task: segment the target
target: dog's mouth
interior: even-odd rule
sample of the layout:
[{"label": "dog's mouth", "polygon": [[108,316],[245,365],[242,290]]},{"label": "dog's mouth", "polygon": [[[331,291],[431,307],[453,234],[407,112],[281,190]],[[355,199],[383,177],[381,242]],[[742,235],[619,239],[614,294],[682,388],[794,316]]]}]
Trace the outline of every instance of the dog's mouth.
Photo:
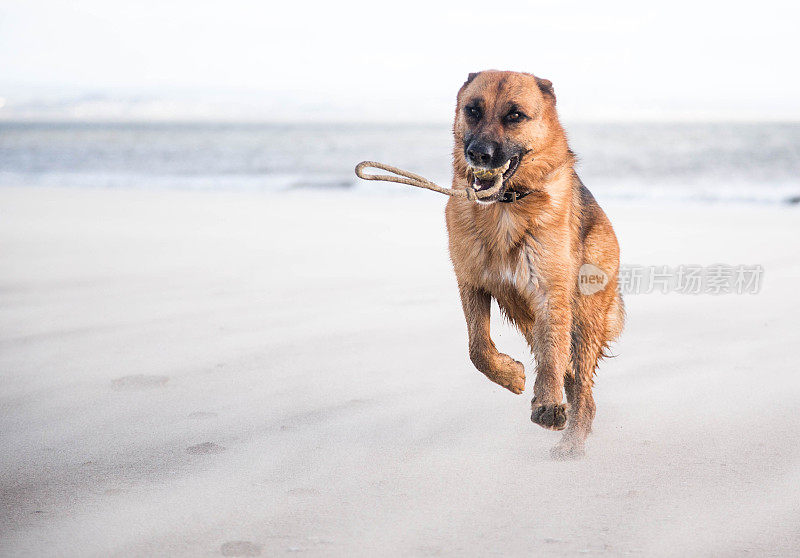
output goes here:
[{"label": "dog's mouth", "polygon": [[504,165],[490,169],[470,166],[468,179],[472,180],[472,188],[477,192],[491,188],[493,186],[498,175],[502,173],[503,186],[497,194],[481,200],[486,202],[495,201],[501,197],[506,189],[508,181],[516,172],[520,163],[520,156],[512,156]]}]

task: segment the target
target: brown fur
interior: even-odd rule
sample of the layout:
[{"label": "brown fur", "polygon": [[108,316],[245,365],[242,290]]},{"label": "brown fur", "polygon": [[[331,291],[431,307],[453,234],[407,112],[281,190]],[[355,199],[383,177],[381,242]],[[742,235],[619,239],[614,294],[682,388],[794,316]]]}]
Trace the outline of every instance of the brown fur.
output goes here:
[{"label": "brown fur", "polygon": [[[556,112],[556,102],[551,83],[529,74],[489,71],[472,74],[459,92],[454,127],[454,188],[465,189],[472,179],[465,155],[464,138],[480,127],[479,133],[526,148],[517,171],[508,180],[509,189],[532,193],[513,203],[480,204],[452,197],[445,208],[450,252],[460,291],[469,334],[469,354],[474,365],[491,380],[518,394],[525,390],[524,365],[497,350],[489,335],[490,301],[494,298],[505,315],[522,332],[537,360],[531,420],[549,429],[567,429],[561,442],[552,450],[556,457],[580,456],[596,410],[591,390],[596,366],[609,342],[620,334],[625,317],[617,285],[620,250],[609,220],[573,170],[574,159]],[[592,295],[582,295],[578,287],[579,267],[589,262],[608,274],[608,284]],[[519,124],[506,125],[502,112],[512,105],[519,107],[529,117]],[[485,114],[479,123],[465,117],[465,105],[480,99]],[[562,402],[565,388],[568,406]]]}]

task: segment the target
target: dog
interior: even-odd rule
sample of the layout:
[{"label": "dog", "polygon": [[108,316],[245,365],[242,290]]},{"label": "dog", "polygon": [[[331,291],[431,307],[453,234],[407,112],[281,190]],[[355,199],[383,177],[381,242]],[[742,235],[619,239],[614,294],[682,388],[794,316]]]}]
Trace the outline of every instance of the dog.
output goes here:
[{"label": "dog", "polygon": [[521,331],[536,358],[531,420],[549,430],[565,430],[561,441],[550,451],[555,459],[582,457],[596,411],[592,392],[595,371],[608,346],[622,331],[625,316],[623,302],[618,290],[619,248],[612,224],[574,170],[575,159],[557,115],[555,94],[551,81],[524,73],[490,70],[471,74],[458,92],[454,123],[453,188],[479,191],[493,187],[498,174],[502,173],[502,187],[495,195],[475,201],[452,197],[445,210],[450,252],[467,324],[470,359],[476,368],[494,382],[517,394],[523,393],[526,379],[523,364],[497,350],[490,336],[490,302],[494,298],[505,317]]}]

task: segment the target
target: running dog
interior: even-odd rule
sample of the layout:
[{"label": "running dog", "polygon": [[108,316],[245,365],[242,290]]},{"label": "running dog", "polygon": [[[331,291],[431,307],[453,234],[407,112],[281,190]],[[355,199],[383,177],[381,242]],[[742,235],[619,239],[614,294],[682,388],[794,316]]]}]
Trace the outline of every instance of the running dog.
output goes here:
[{"label": "running dog", "polygon": [[470,358],[476,368],[494,382],[519,395],[525,389],[524,365],[497,350],[490,336],[490,300],[495,299],[504,315],[522,332],[536,358],[531,420],[547,429],[566,431],[551,453],[556,458],[580,457],[596,411],[592,392],[595,370],[609,343],[618,337],[624,324],[624,305],[618,290],[619,248],[611,223],[574,170],[575,158],[558,118],[553,83],[530,74],[490,70],[471,74],[458,92],[454,128],[454,188],[479,191],[493,186],[497,175],[502,173],[503,186],[495,195],[475,201],[452,197],[445,208],[450,254],[457,279],[468,330]]}]

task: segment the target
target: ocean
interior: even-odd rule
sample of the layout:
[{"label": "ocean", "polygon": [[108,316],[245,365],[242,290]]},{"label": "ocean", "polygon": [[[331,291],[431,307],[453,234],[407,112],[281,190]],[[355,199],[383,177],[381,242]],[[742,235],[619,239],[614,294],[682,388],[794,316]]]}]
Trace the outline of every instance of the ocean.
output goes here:
[{"label": "ocean", "polygon": [[[359,180],[352,174],[355,164],[363,159],[380,160],[415,172],[449,186],[452,138],[449,125],[307,124],[163,123],[30,123],[0,122],[0,185],[231,190],[261,190],[267,192],[326,190],[348,195],[354,192],[364,195],[416,195],[409,188]],[[800,123],[581,123],[566,126],[572,148],[579,157],[578,173],[599,200],[607,199],[773,203],[797,203],[800,199]]]}]

